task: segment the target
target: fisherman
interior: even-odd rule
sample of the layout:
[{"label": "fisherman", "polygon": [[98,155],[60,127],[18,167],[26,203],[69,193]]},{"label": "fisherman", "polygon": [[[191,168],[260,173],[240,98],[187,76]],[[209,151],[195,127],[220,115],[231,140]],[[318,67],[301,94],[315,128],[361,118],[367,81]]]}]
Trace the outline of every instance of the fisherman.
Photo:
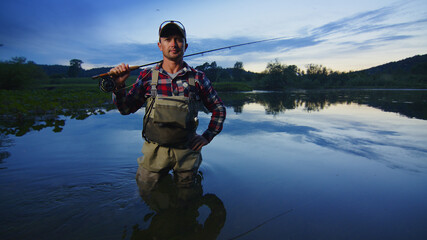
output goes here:
[{"label": "fisherman", "polygon": [[[138,159],[138,167],[136,178],[139,183],[154,186],[162,176],[173,170],[177,184],[184,186],[192,186],[199,167],[202,161],[201,149],[210,142],[222,129],[226,114],[226,110],[221,100],[204,73],[189,66],[183,59],[184,53],[188,46],[185,28],[179,21],[164,21],[159,28],[159,41],[157,45],[163,56],[163,60],[154,67],[143,69],[130,91],[126,94],[125,81],[130,75],[129,65],[123,63],[110,70],[117,86],[113,92],[113,100],[121,114],[125,115],[136,112],[146,103],[142,134],[145,139],[142,150],[143,156]],[[211,117],[208,127],[201,136],[197,134],[198,119],[197,115],[199,102],[211,112]]]}]

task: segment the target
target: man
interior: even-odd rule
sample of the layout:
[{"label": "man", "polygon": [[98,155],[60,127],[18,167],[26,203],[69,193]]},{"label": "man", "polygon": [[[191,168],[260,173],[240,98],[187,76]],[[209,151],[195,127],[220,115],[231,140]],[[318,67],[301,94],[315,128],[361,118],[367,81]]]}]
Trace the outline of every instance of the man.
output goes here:
[{"label": "man", "polygon": [[[163,55],[163,61],[154,67],[142,70],[136,82],[127,94],[125,90],[125,81],[130,75],[129,65],[122,64],[110,70],[114,77],[117,86],[113,94],[113,100],[120,112],[124,115],[136,112],[147,101],[144,119],[143,134],[145,140],[142,151],[144,156],[138,159],[139,167],[137,173],[137,180],[150,185],[155,185],[161,176],[166,174],[173,168],[178,185],[191,185],[202,160],[200,150],[206,145],[221,131],[226,114],[225,107],[203,72],[196,70],[183,61],[184,53],[188,46],[186,39],[185,27],[178,21],[166,21],[160,25],[158,47]],[[209,125],[202,135],[195,133],[198,124],[197,115],[197,102],[202,102],[205,107],[212,113]]]}]

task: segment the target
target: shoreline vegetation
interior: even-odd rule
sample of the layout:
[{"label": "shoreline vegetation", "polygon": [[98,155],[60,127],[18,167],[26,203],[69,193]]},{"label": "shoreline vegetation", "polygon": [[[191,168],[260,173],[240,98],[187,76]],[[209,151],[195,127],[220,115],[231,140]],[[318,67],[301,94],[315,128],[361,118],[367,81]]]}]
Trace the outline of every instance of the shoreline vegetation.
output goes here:
[{"label": "shoreline vegetation", "polygon": [[[0,97],[2,104],[0,108],[0,134],[22,136],[30,131],[42,129],[46,127],[53,127],[53,131],[60,132],[66,121],[59,116],[69,117],[75,119],[84,119],[92,115],[104,114],[105,112],[115,108],[112,102],[110,93],[100,92],[98,85],[98,80],[94,80],[84,74],[96,75],[108,71],[110,68],[102,68],[95,70],[86,70],[81,69],[82,60],[72,59],[69,66],[54,66],[38,65],[31,61],[27,61],[24,57],[15,57],[9,62],[0,62]],[[224,96],[226,105],[235,107],[236,111],[243,106],[241,100],[248,97],[241,94],[232,94],[237,92],[268,91],[283,91],[284,96],[291,92],[332,89],[427,89],[427,55],[423,55],[361,71],[355,72],[342,73],[330,70],[320,65],[309,64],[306,70],[302,70],[293,65],[289,66],[276,61],[269,63],[265,71],[261,73],[253,73],[244,70],[242,62],[236,62],[233,68],[224,68],[217,66],[215,62],[205,64],[195,67],[205,72],[208,78],[213,82],[214,88]],[[138,71],[134,71],[127,82],[127,86],[133,84],[137,77]],[[329,99],[322,102],[307,102],[313,105],[325,103]],[[302,101],[292,97],[293,101]],[[275,106],[275,102],[267,105]]]}]

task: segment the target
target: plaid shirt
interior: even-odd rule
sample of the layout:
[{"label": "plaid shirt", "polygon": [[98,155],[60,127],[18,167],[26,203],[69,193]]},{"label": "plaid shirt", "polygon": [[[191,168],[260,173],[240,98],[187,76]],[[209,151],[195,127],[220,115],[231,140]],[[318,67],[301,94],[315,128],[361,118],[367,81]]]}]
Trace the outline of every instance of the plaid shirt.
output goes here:
[{"label": "plaid shirt", "polygon": [[[207,109],[212,113],[210,122],[207,129],[202,136],[206,138],[209,142],[222,130],[223,125],[226,115],[226,110],[221,100],[212,86],[209,80],[204,73],[188,66],[188,64],[184,62],[184,67],[178,73],[176,77],[173,80],[166,71],[161,68],[160,64],[156,65],[155,69],[159,70],[159,77],[157,87],[157,94],[160,96],[166,96],[183,95],[188,97],[189,91],[189,87],[188,80],[189,72],[193,72],[196,88],[196,95],[198,95]],[[113,93],[113,100],[121,114],[126,115],[133,113],[140,109],[151,94],[151,85],[152,75],[151,68],[147,68],[142,70],[139,76],[130,91],[126,94],[126,90],[123,88]]]}]

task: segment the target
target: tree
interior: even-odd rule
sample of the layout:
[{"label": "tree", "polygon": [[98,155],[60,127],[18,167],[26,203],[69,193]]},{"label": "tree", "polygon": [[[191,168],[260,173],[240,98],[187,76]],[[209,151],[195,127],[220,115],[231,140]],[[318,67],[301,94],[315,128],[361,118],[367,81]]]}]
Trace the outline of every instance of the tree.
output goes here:
[{"label": "tree", "polygon": [[222,68],[217,66],[217,64],[215,61],[210,64],[207,62],[206,62],[202,65],[196,67],[197,70],[203,71],[211,82],[214,82],[220,79],[219,78]]},{"label": "tree", "polygon": [[286,83],[285,74],[286,65],[282,65],[276,58],[275,62],[269,63],[267,64],[266,73],[267,73],[266,77],[264,81],[264,84],[267,89],[271,89],[280,90],[284,88]]},{"label": "tree", "polygon": [[201,65],[194,67],[198,70],[205,72],[210,68],[210,64],[207,62],[206,62],[202,65]]},{"label": "tree", "polygon": [[234,80],[237,81],[241,81],[245,80],[243,78],[243,73],[244,71],[243,66],[243,62],[241,62],[237,61],[234,65],[232,73],[233,77]]},{"label": "tree", "polygon": [[83,62],[82,60],[78,59],[73,59],[71,60],[70,61],[70,66],[68,71],[68,75],[71,77],[77,77],[81,71],[82,69],[81,65]]},{"label": "tree", "polygon": [[327,68],[321,65],[313,64],[309,64],[305,66],[307,67],[307,72],[306,74],[310,80],[318,80],[321,85],[325,85],[328,79],[327,78],[330,72]]},{"label": "tree", "polygon": [[215,61],[210,64],[210,69],[208,71],[208,77],[211,81],[212,82],[218,81],[219,79],[220,72],[222,71],[222,68],[217,66],[217,63]]},{"label": "tree", "polygon": [[27,60],[25,57],[19,56],[21,57],[12,57],[12,61],[11,59],[10,63],[15,64],[25,64]]},{"label": "tree", "polygon": [[237,61],[234,65],[234,69],[243,69],[243,62]]}]

